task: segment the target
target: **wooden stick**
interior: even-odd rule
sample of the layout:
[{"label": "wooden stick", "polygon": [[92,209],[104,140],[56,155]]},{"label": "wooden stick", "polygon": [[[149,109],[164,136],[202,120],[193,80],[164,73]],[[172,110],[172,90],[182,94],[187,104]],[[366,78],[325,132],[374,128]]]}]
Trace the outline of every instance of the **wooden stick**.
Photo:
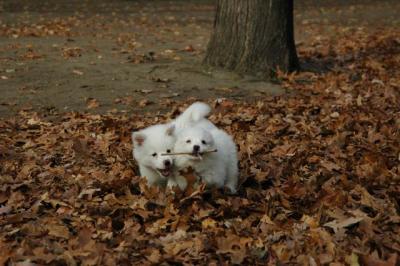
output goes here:
[{"label": "wooden stick", "polygon": [[[186,153],[180,152],[182,153],[164,153],[160,155],[162,156],[177,155],[193,155],[193,153]],[[215,150],[211,150],[202,152],[200,155],[206,154],[209,153],[216,152],[218,151],[216,148]]]}]

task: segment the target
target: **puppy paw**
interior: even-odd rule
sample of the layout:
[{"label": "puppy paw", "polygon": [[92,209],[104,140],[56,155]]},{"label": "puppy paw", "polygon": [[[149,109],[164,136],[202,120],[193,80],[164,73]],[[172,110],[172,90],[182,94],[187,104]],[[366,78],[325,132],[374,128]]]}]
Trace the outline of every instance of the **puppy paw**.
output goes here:
[{"label": "puppy paw", "polygon": [[237,192],[237,188],[233,186],[227,186],[228,190],[228,193],[233,195],[234,194],[238,193]]},{"label": "puppy paw", "polygon": [[174,180],[176,179],[172,179],[172,178],[168,180],[167,184],[167,188],[172,189],[177,186],[179,187],[176,181]]},{"label": "puppy paw", "polygon": [[182,176],[177,176],[175,180],[177,184],[182,191],[185,190],[188,184],[186,178],[185,178]]},{"label": "puppy paw", "polygon": [[171,189],[174,189],[174,187],[178,187],[179,189],[183,191],[185,190],[187,186],[187,182],[185,178],[181,176],[177,176],[179,177],[171,178],[169,179],[167,183],[167,187]]}]

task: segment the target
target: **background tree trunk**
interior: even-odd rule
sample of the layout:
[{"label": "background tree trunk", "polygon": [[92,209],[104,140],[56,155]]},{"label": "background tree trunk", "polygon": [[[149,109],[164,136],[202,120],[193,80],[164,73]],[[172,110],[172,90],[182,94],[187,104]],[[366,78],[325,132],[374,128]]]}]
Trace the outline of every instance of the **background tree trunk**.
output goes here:
[{"label": "background tree trunk", "polygon": [[215,20],[214,25],[214,31],[209,42],[204,62],[212,66],[216,66],[244,73],[249,73],[265,77],[272,77],[278,68],[283,71],[288,72],[298,69],[298,60],[294,41],[293,20],[293,0],[218,0]]}]

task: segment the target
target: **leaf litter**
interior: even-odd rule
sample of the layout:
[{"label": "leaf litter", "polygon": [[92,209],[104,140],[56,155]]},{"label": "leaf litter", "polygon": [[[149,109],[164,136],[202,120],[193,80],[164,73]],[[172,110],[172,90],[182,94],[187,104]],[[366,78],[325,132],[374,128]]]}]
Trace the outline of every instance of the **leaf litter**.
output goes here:
[{"label": "leaf litter", "polygon": [[[0,120],[0,264],[19,265],[51,264],[84,265],[167,264],[304,264],[395,265],[399,263],[400,243],[400,170],[399,165],[400,143],[400,45],[398,31],[381,31],[373,35],[355,30],[345,38],[336,39],[327,49],[320,49],[320,44],[298,50],[303,61],[318,58],[334,63],[332,69],[323,73],[304,72],[278,76],[283,85],[295,93],[289,95],[261,98],[258,102],[250,103],[222,99],[212,102],[214,112],[210,119],[233,136],[239,148],[240,168],[240,189],[236,195],[228,195],[223,191],[189,187],[186,192],[172,191],[146,186],[132,157],[131,132],[152,124],[167,121],[190,103],[174,102],[169,114],[107,114],[71,113],[59,114],[57,119],[48,118],[45,113],[20,112],[16,117]],[[100,104],[94,99],[87,99],[87,108],[95,108]],[[27,31],[23,34],[35,34],[40,28]],[[149,105],[150,101],[140,101],[139,106]],[[193,182],[190,172],[186,176]]]}]

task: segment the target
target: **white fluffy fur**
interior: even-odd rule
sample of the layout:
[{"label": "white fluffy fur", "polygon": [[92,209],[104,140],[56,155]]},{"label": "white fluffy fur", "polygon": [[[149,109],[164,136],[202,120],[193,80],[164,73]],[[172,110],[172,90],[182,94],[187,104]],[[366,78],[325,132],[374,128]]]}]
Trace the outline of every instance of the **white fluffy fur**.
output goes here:
[{"label": "white fluffy fur", "polygon": [[[172,175],[173,171],[172,167],[173,165],[173,156],[161,156],[161,154],[173,151],[175,140],[173,133],[173,126],[161,124],[163,125],[155,125],[134,133],[132,134],[133,144],[134,142],[133,156],[138,163],[141,176],[146,177],[147,181],[149,185],[160,185],[166,183],[168,177]],[[168,168],[165,164],[166,160],[170,162],[170,166]]]},{"label": "white fluffy fur", "polygon": [[[177,140],[174,147],[174,152],[195,153],[194,147],[198,145],[198,156],[194,155],[180,155],[175,157],[175,164],[178,169],[182,169],[190,166],[193,168],[202,181],[209,185],[220,188],[226,186],[232,193],[236,192],[238,180],[238,163],[236,146],[232,138],[226,132],[215,127],[206,127],[199,124],[192,127],[182,129],[177,136]],[[204,152],[217,149],[217,152],[205,153]]]},{"label": "white fluffy fur", "polygon": [[[208,129],[216,128],[210,121],[206,119],[211,110],[206,103],[196,102],[190,106],[179,116],[174,120],[167,124],[154,125],[139,131],[132,134],[132,138],[134,145],[133,156],[138,163],[141,176],[145,177],[149,185],[165,185],[166,182],[168,187],[179,186],[183,191],[187,184],[185,178],[175,174],[177,172],[173,166],[175,159],[171,156],[161,156],[161,154],[174,151],[175,137],[183,129],[192,127],[196,125],[200,125]],[[165,161],[169,161],[172,163],[169,167],[165,165]]]},{"label": "white fluffy fur", "polygon": [[209,121],[206,117],[210,114],[211,110],[210,106],[204,103],[200,102],[195,102],[190,106],[179,116],[173,121],[170,124],[175,126],[175,133],[179,133],[183,129],[195,126],[201,126],[207,129],[211,129],[216,128],[214,124]]},{"label": "white fluffy fur", "polygon": [[[186,179],[178,174],[180,170],[188,167],[192,167],[198,175],[206,184],[220,188],[225,186],[230,189],[232,193],[236,192],[238,179],[238,163],[236,147],[231,137],[225,132],[219,129],[206,118],[209,114],[211,110],[206,103],[196,102],[190,106],[179,116],[174,120],[167,124],[161,124],[152,126],[132,134],[134,146],[133,155],[138,163],[141,176],[145,177],[149,185],[166,185],[169,187],[177,186],[184,191],[187,185]],[[183,152],[192,153],[194,144],[199,146],[199,156],[184,155],[174,156],[161,156],[161,154],[171,152]],[[202,152],[217,149],[215,153],[202,154]],[[170,161],[170,165],[166,166],[164,161]],[[190,143],[186,142],[190,139]]]}]

